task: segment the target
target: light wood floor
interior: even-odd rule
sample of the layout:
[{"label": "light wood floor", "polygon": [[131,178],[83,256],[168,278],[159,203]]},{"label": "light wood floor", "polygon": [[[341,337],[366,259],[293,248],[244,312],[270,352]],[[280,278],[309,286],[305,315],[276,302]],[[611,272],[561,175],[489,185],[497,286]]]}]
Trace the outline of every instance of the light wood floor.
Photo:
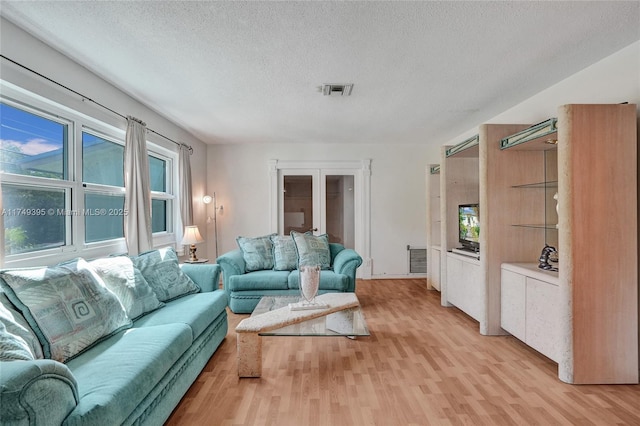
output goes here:
[{"label": "light wood floor", "polygon": [[357,282],[357,292],[372,336],[355,340],[339,337],[263,337],[263,373],[261,379],[238,379],[236,367],[236,338],[234,328],[246,315],[229,314],[230,327],[227,337],[168,421],[168,425],[517,425],[640,425],[640,385],[579,386],[564,384],[557,379],[557,365],[510,336],[480,336],[476,322],[457,309],[440,307],[440,293],[426,290],[425,280],[370,280]]}]

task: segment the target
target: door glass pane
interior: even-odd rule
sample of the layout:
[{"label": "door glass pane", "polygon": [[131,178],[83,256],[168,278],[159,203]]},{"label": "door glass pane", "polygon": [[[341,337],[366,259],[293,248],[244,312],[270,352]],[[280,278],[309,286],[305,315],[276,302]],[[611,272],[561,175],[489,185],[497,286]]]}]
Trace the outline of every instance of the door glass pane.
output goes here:
[{"label": "door glass pane", "polygon": [[348,248],[355,248],[354,191],[354,175],[328,175],[326,178],[326,231],[329,236],[329,241],[341,244]]},{"label": "door glass pane", "polygon": [[65,221],[66,212],[65,207],[65,189],[36,189],[15,185],[2,185],[3,211],[5,234],[4,246],[7,255],[36,251],[65,245],[66,226]]},{"label": "door glass pane", "polygon": [[300,232],[305,232],[313,229],[313,195],[312,176],[284,176],[284,192],[283,196],[284,202],[284,235],[288,235],[293,230]]}]

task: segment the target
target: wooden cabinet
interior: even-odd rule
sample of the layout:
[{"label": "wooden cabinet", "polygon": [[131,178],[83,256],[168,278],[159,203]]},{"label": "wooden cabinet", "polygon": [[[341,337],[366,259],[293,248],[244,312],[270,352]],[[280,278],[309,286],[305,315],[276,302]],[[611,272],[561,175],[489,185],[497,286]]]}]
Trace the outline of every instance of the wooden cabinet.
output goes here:
[{"label": "wooden cabinet", "polygon": [[[616,104],[612,105],[565,105],[558,108],[557,130],[533,130],[530,135],[516,134],[503,139],[503,179],[510,186],[504,189],[502,209],[509,214],[503,217],[505,224],[501,238],[519,246],[519,253],[503,256],[502,262],[512,263],[536,261],[544,244],[554,244],[559,252],[557,288],[549,287],[549,279],[526,276],[524,286],[524,336],[516,312],[522,308],[522,281],[503,269],[501,323],[505,329],[559,363],[559,378],[567,383],[582,384],[638,383],[638,315],[637,112],[635,105]],[[553,196],[556,191],[558,200],[557,214]]]},{"label": "wooden cabinet", "polygon": [[483,304],[479,302],[484,300],[485,287],[484,278],[479,260],[469,257],[448,252],[446,261],[447,269],[448,301],[452,304],[460,309],[476,320],[481,323],[485,321],[485,312]]},{"label": "wooden cabinet", "polygon": [[551,359],[558,362],[560,358],[559,344],[560,332],[560,312],[558,278],[558,274],[540,271],[535,264],[503,264],[502,269],[501,292],[501,319],[503,328],[517,338]]}]

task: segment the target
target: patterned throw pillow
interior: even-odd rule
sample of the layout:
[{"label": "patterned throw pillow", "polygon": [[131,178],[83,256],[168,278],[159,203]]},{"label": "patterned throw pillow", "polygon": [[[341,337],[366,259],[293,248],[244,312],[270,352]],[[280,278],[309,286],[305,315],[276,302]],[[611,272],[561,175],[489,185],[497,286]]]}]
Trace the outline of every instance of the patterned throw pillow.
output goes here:
[{"label": "patterned throw pillow", "polygon": [[273,235],[270,238],[273,246],[274,270],[284,271],[285,270],[293,270],[297,268],[297,254],[294,239],[289,235],[287,236]]},{"label": "patterned throw pillow", "polygon": [[75,261],[51,267],[0,271],[0,284],[9,299],[21,312],[39,338],[45,357],[64,362],[69,360],[99,341],[123,329],[131,327],[132,323],[116,296],[110,292],[90,265],[83,258]]},{"label": "patterned throw pillow", "polygon": [[308,266],[319,265],[323,269],[330,269],[331,263],[331,257],[328,238],[327,234],[316,236],[310,233],[300,233],[295,231],[291,231],[291,235],[293,238],[295,243],[298,256],[298,266]]},{"label": "patterned throw pillow", "polygon": [[255,238],[239,237],[236,238],[237,243],[242,252],[246,266],[245,268],[247,272],[262,270],[269,270],[274,268],[274,262],[273,258],[272,245],[270,237],[277,234],[271,234],[269,235]]},{"label": "patterned throw pillow", "polygon": [[89,262],[103,280],[105,284],[118,298],[125,309],[129,317],[134,320],[143,315],[164,306],[164,303],[160,302],[153,290],[147,282],[140,271],[134,266],[133,262],[130,258],[123,256],[100,258]]},{"label": "patterned throw pillow", "polygon": [[6,296],[4,292],[0,291],[0,322],[4,325],[6,332],[15,336],[26,343],[33,358],[38,359],[44,358],[42,347],[36,335],[22,314],[16,310],[14,306]]},{"label": "patterned throw pillow", "polygon": [[173,248],[169,247],[140,254],[132,259],[135,267],[138,268],[161,302],[167,302],[186,295],[196,293],[200,291],[200,287],[196,284],[180,269],[177,255]]}]

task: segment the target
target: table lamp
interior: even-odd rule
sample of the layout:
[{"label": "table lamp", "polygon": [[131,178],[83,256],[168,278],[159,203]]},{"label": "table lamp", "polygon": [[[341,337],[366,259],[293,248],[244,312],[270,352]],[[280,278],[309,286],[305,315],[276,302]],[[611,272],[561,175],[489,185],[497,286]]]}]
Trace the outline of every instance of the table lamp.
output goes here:
[{"label": "table lamp", "polygon": [[196,248],[195,244],[205,242],[201,235],[197,226],[193,225],[191,226],[186,226],[184,231],[184,235],[181,244],[184,245],[190,245],[189,253],[190,253],[189,261],[194,262],[198,261],[198,258],[196,256]]}]

